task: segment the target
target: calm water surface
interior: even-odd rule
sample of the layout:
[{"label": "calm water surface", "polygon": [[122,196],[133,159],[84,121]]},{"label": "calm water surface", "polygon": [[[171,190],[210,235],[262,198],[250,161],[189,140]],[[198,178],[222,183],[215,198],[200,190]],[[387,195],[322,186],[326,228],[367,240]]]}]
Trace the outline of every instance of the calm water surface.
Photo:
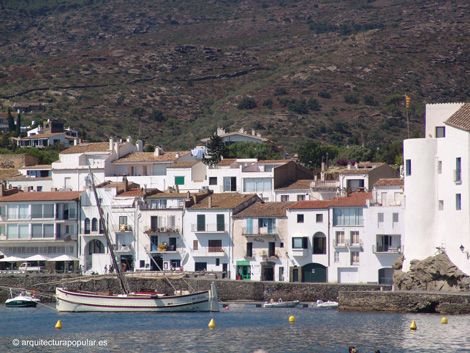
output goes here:
[{"label": "calm water surface", "polygon": [[[32,308],[10,308],[0,305],[0,352],[137,352],[252,352],[261,348],[269,353],[282,352],[297,352],[346,353],[348,345],[355,345],[361,353],[372,352],[378,348],[382,353],[415,352],[470,352],[470,315],[448,316],[448,325],[441,324],[442,315],[425,314],[346,313],[333,310],[299,308],[289,309],[266,309],[234,304],[218,313],[63,313],[59,314],[52,310],[55,306]],[[412,331],[408,328],[413,320],[417,323],[417,331]],[[211,330],[207,326],[212,317],[217,327]],[[55,330],[55,324],[60,319],[62,324],[62,330]],[[288,323],[289,315],[295,315],[296,323]],[[63,346],[51,346],[53,340],[58,343]],[[64,344],[74,345],[67,348]]]}]

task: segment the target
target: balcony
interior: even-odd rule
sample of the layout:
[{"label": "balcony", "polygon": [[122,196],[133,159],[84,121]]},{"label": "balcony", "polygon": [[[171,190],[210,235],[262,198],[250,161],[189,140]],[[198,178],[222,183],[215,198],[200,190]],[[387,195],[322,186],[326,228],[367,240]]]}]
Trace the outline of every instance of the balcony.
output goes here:
[{"label": "balcony", "polygon": [[397,246],[376,245],[373,245],[372,250],[373,253],[378,254],[401,254],[403,251],[404,246],[403,245]]},{"label": "balcony", "polygon": [[346,248],[347,246],[347,242],[335,240],[333,244],[333,247],[336,248]]},{"label": "balcony", "polygon": [[223,233],[228,232],[228,224],[205,224],[203,225],[191,224],[191,231],[197,233]]},{"label": "balcony", "polygon": [[357,250],[362,250],[363,246],[363,241],[361,240],[358,241],[360,242],[353,242],[349,240],[346,242],[346,246],[350,249]]},{"label": "balcony", "polygon": [[149,228],[144,232],[147,234],[152,234],[171,233],[180,233],[180,228],[175,226],[170,227],[162,226],[163,227],[153,228]]},{"label": "balcony", "polygon": [[192,252],[192,256],[195,257],[224,257],[226,254],[223,248],[202,248],[204,249],[197,250],[193,250]]},{"label": "balcony", "polygon": [[247,236],[264,236],[268,235],[269,236],[273,236],[277,234],[277,228],[275,227],[266,228],[266,227],[250,229],[243,227],[242,230],[242,235]]},{"label": "balcony", "polygon": [[132,232],[132,226],[127,224],[122,224],[120,225],[114,225],[112,231],[117,232]]},{"label": "balcony", "polygon": [[308,253],[309,253],[307,248],[293,248],[292,251],[292,255],[295,257],[303,257],[308,255]]},{"label": "balcony", "polygon": [[150,252],[153,253],[177,253],[179,252],[179,248],[173,245],[168,245],[166,242],[158,244],[150,244]]},{"label": "balcony", "polygon": [[115,253],[123,254],[127,254],[132,252],[132,246],[130,245],[119,245],[115,244],[114,246],[113,244],[113,249]]}]

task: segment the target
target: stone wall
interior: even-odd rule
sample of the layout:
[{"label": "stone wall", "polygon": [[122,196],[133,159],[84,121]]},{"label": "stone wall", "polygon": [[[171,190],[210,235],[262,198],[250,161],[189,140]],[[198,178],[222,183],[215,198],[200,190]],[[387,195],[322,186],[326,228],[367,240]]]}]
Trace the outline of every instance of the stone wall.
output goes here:
[{"label": "stone wall", "polygon": [[[298,300],[307,302],[319,299],[326,300],[337,300],[339,291],[380,291],[381,289],[390,290],[390,286],[343,284],[289,283],[227,280],[214,280],[217,290],[220,301],[235,301],[239,300],[254,301],[266,301],[271,299]],[[0,277],[0,284],[5,288],[0,288],[0,302],[6,300],[9,295],[9,290],[5,287],[17,287],[31,290],[36,289],[40,297],[47,301],[52,301],[56,286],[60,286],[60,280],[67,281],[75,278],[68,275],[22,274],[24,275],[4,275]],[[109,276],[94,276],[97,278],[78,282],[62,283],[66,288],[90,291],[119,293],[120,289],[117,278]],[[173,288],[166,279],[127,278],[131,291],[155,291],[168,294],[173,293]],[[207,279],[193,279],[186,278],[171,280],[171,284],[178,290],[183,289],[206,290],[210,288],[210,284],[213,280]]]},{"label": "stone wall", "polygon": [[417,291],[411,292],[407,291],[397,292],[386,292],[388,291],[378,292],[347,291],[339,293],[339,310],[343,311],[394,312],[418,312],[429,313],[452,314],[470,314],[470,294],[464,293],[421,292]]}]

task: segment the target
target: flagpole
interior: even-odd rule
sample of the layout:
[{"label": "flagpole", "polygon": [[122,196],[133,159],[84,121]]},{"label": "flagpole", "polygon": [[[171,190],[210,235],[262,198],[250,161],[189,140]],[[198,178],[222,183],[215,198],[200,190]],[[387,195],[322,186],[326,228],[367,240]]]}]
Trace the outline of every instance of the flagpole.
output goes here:
[{"label": "flagpole", "polygon": [[407,128],[407,132],[408,140],[410,137],[409,120],[409,115],[408,110],[410,102],[410,97],[405,94],[405,104],[406,112]]}]

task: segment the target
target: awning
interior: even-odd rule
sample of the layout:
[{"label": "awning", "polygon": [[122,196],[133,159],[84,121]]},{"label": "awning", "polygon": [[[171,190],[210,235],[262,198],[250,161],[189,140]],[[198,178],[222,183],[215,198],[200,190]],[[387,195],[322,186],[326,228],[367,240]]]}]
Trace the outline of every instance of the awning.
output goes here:
[{"label": "awning", "polygon": [[28,261],[46,261],[50,259],[50,257],[38,254],[29,257],[23,260]]},{"label": "awning", "polygon": [[250,261],[237,261],[237,266],[248,266],[250,265]]},{"label": "awning", "polygon": [[79,261],[79,259],[75,257],[68,255],[65,254],[57,257],[48,259],[47,261],[55,262],[64,261]]},{"label": "awning", "polygon": [[0,262],[12,262],[25,261],[25,259],[24,258],[20,258],[15,256],[11,256],[7,257],[0,259]]}]

